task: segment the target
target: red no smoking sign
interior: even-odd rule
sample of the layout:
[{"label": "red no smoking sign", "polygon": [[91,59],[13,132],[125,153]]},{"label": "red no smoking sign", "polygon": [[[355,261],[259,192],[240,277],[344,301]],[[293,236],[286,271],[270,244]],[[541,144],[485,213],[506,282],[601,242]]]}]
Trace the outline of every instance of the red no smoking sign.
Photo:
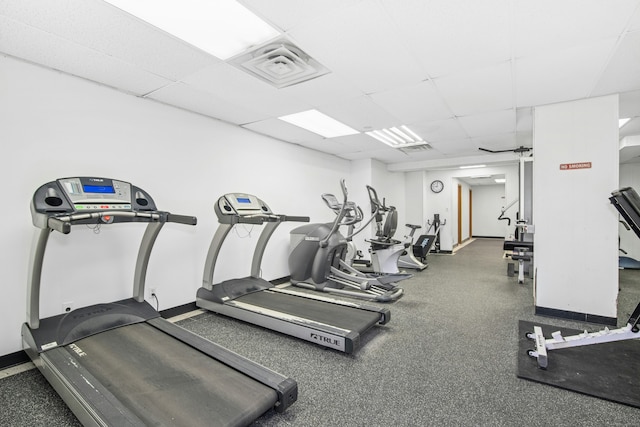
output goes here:
[{"label": "red no smoking sign", "polygon": [[560,170],[567,170],[584,169],[588,169],[592,167],[592,163],[590,162],[580,162],[578,163],[577,163],[560,164]]}]

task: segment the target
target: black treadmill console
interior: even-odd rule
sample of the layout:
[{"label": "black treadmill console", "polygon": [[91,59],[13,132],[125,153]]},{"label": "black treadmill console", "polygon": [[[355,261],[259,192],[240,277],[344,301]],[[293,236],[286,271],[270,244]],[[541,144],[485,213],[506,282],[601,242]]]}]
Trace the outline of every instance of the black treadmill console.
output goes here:
[{"label": "black treadmill console", "polygon": [[127,182],[114,179],[97,177],[75,177],[73,178],[62,178],[45,184],[38,188],[34,194],[31,205],[33,224],[39,228],[47,228],[49,217],[68,217],[72,214],[77,219],[81,219],[79,214],[94,214],[90,217],[95,218],[96,214],[105,213],[102,217],[103,222],[109,222],[114,219],[108,216],[107,212],[150,212],[158,210],[151,196],[143,190]]}]

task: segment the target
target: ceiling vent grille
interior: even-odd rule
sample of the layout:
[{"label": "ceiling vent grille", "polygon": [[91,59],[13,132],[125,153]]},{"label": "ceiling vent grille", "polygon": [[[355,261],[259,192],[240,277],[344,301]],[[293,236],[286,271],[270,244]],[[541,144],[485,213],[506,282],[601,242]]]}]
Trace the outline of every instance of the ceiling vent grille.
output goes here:
[{"label": "ceiling vent grille", "polygon": [[425,143],[418,145],[407,146],[402,148],[400,148],[400,150],[407,154],[418,152],[427,151],[428,151],[434,148],[430,145],[431,144],[425,142]]},{"label": "ceiling vent grille", "polygon": [[230,60],[231,64],[271,84],[277,88],[281,88],[301,83],[321,76],[330,72],[330,71],[287,40],[282,39],[246,52]]}]

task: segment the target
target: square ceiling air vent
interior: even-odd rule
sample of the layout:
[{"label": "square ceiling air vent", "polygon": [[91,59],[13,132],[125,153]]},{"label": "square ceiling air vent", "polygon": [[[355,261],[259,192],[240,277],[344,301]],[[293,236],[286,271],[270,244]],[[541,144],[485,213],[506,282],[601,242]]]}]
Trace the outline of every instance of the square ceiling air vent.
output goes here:
[{"label": "square ceiling air vent", "polygon": [[280,39],[249,51],[230,60],[229,63],[271,84],[277,88],[281,88],[301,83],[331,72],[286,39]]}]

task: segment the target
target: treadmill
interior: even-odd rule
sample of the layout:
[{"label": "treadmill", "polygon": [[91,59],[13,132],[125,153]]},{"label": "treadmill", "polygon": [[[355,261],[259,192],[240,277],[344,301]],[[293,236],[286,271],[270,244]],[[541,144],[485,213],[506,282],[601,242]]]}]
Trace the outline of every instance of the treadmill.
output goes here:
[{"label": "treadmill", "polygon": [[[244,193],[230,193],[220,197],[214,207],[219,223],[211,243],[206,259],[202,286],[197,292],[196,305],[214,312],[286,334],[329,348],[351,354],[360,346],[360,336],[376,324],[386,324],[390,319],[390,310],[383,308],[344,301],[279,287],[260,277],[261,263],[268,241],[278,226],[284,221],[308,222],[310,218],[274,214],[267,204],[256,196]],[[250,276],[213,283],[213,277],[217,259],[224,241],[236,224],[246,224],[265,225],[258,239],[253,256]]]},{"label": "treadmill", "polygon": [[[37,232],[31,252],[28,288],[27,322],[21,327],[25,351],[84,426],[206,425],[211,426],[245,426],[272,408],[281,413],[297,399],[297,386],[296,382],[194,334],[166,320],[144,300],[146,270],[155,239],[166,222],[195,225],[196,217],[176,215],[158,210],[151,196],[143,190],[127,182],[99,177],[60,178],[36,189],[31,204],[32,220]],[[82,224],[94,227],[129,222],[147,223],[138,254],[135,268],[132,298],[89,306],[44,319],[39,319],[40,285],[46,246],[51,231],[69,234],[72,225]]]}]

